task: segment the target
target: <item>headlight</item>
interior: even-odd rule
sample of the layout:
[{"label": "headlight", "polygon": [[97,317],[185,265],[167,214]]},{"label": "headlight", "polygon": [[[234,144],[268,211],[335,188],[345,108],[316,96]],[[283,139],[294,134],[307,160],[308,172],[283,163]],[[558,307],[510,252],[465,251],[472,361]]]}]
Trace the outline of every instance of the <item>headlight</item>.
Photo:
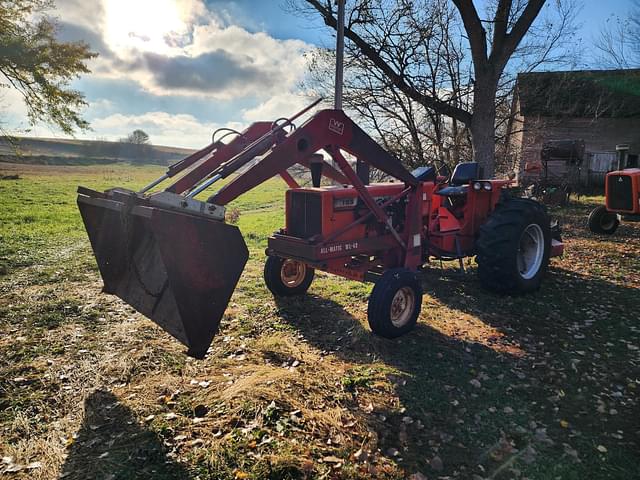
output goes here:
[{"label": "headlight", "polygon": [[492,189],[492,184],[489,182],[483,182],[483,189],[487,191],[491,191]]},{"label": "headlight", "polygon": [[483,187],[481,182],[474,182],[472,185],[474,190],[476,191],[480,191]]}]

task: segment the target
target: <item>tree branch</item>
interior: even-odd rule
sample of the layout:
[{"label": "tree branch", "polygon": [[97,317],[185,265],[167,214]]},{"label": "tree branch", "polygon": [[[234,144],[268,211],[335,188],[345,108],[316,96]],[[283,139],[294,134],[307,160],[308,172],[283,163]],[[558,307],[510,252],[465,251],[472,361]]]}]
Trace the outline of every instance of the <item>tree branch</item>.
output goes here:
[{"label": "tree branch", "polygon": [[494,25],[492,47],[492,51],[499,50],[502,46],[502,44],[507,33],[507,28],[512,5],[512,0],[500,0],[496,10]]},{"label": "tree branch", "polygon": [[[456,119],[466,124],[471,123],[471,114],[467,111],[420,92],[406,82],[404,77],[396,72],[382,57],[377,50],[370,45],[361,37],[355,32],[349,28],[345,27],[345,36],[351,40],[367,58],[388,77],[395,86],[413,100],[428,108],[432,108],[438,112]],[[335,29],[337,28],[337,20],[329,9],[325,8],[318,0],[304,0],[309,4],[315,8],[322,16],[326,24]]]},{"label": "tree branch", "polygon": [[486,68],[487,60],[487,48],[486,33],[472,0],[453,0],[454,5],[456,6],[462,18],[465,29],[467,33],[472,55],[475,71],[479,73]]},{"label": "tree branch", "polygon": [[502,70],[513,53],[518,46],[536,18],[547,0],[529,0],[524,10],[509,33],[504,36],[504,41],[498,50],[493,50],[488,62]]}]

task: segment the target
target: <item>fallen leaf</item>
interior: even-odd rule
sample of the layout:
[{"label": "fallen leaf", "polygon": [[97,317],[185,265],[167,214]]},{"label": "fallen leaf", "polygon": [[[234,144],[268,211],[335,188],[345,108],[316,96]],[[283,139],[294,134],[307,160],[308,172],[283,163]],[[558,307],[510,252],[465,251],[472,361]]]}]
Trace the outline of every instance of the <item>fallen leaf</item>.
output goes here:
[{"label": "fallen leaf", "polygon": [[420,472],[416,472],[408,477],[408,480],[428,480],[426,476]]},{"label": "fallen leaf", "polygon": [[436,471],[442,471],[444,467],[443,462],[439,456],[435,456],[431,459],[430,464],[431,468]]},{"label": "fallen leaf", "polygon": [[361,448],[353,454],[353,458],[357,461],[361,462],[365,462],[368,458],[368,455],[366,451],[365,451]]},{"label": "fallen leaf", "polygon": [[322,458],[323,462],[330,463],[340,463],[343,461],[342,459],[335,456],[327,456]]},{"label": "fallen leaf", "polygon": [[395,448],[390,448],[386,450],[386,454],[391,457],[395,457],[399,455],[399,451]]}]

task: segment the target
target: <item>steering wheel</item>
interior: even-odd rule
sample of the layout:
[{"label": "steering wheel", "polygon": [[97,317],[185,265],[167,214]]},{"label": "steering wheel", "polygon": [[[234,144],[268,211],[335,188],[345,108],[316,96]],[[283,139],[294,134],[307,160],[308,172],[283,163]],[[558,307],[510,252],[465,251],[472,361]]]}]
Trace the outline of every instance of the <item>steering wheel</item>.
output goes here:
[{"label": "steering wheel", "polygon": [[441,183],[445,183],[450,180],[451,174],[451,170],[447,164],[443,161],[441,160],[437,160],[437,161],[433,163],[436,168],[436,172],[438,176],[442,176],[446,179]]}]

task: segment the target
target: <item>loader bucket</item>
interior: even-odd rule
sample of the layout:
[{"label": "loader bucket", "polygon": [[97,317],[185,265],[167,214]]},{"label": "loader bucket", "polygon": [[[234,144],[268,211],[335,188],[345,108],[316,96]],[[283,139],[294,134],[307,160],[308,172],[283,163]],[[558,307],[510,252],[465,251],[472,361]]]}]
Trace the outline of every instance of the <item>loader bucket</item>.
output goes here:
[{"label": "loader bucket", "polygon": [[188,347],[188,355],[203,359],[219,326],[222,317],[248,258],[248,251],[239,229],[222,221],[151,205],[141,204],[135,200],[135,194],[110,196],[103,193],[79,188],[78,205],[104,284],[104,292],[116,295]]}]

